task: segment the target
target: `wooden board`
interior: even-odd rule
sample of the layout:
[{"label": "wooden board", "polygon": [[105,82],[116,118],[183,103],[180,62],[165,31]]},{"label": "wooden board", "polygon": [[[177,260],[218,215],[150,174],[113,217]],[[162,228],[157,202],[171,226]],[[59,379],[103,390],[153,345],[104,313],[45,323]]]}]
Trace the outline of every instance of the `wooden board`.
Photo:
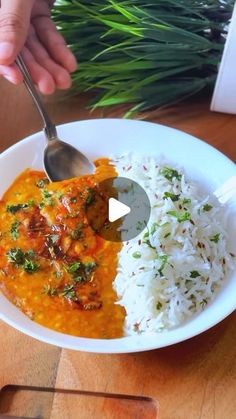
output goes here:
[{"label": "wooden board", "polygon": [[[143,353],[123,355],[100,355],[64,350],[42,343],[21,334],[3,323],[0,323],[0,387],[10,384],[14,384],[116,393],[151,396],[160,402],[160,419],[232,419],[236,417],[236,312],[223,322],[207,332],[186,342],[164,349]],[[218,148],[236,162],[236,116],[209,113],[209,100],[201,99],[160,112],[151,112],[147,119],[181,129],[203,139]],[[27,135],[40,129],[40,121],[31,102],[23,88],[14,88],[5,81],[1,81],[0,127],[1,133],[0,149],[2,150]],[[91,115],[84,107],[86,101],[83,96],[64,102],[49,101],[48,108],[57,124],[75,120],[103,116],[102,111],[97,111]],[[97,418],[95,406],[85,402],[79,405],[79,412],[74,411],[72,417],[67,403],[61,403],[60,412],[63,418],[84,419]],[[57,396],[51,395],[46,400],[46,408],[53,413],[57,407]],[[107,111],[105,117],[121,117],[123,108]],[[118,411],[114,403],[113,407],[114,413]],[[25,406],[31,406],[25,400]]]}]

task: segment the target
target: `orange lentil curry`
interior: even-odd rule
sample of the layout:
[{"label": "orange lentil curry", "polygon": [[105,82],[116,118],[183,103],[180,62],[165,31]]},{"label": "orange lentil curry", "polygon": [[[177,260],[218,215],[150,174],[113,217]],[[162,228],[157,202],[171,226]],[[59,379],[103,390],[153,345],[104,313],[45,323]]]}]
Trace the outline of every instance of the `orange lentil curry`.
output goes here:
[{"label": "orange lentil curry", "polygon": [[115,303],[117,298],[112,286],[113,281],[116,275],[118,254],[121,248],[121,244],[106,241],[95,233],[89,224],[86,216],[86,209],[93,201],[93,188],[104,179],[117,176],[115,169],[108,159],[101,159],[96,161],[96,171],[95,175],[83,176],[70,180],[50,184],[43,172],[28,169],[19,176],[0,201],[0,288],[6,297],[37,323],[60,332],[82,337],[99,338],[117,338],[122,336],[125,314],[124,309],[119,305]]}]

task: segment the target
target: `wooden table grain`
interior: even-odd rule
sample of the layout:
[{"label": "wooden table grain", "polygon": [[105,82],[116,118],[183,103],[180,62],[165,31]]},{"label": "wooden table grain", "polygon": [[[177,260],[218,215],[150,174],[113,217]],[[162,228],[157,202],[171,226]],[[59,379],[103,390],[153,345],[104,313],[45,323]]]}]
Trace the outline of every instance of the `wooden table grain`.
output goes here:
[{"label": "wooden table grain", "polygon": [[[207,332],[190,340],[168,348],[142,353],[122,355],[101,355],[65,350],[39,342],[16,331],[0,321],[0,388],[8,384],[14,384],[105,392],[150,396],[160,402],[160,419],[236,419],[236,312]],[[236,116],[209,112],[209,100],[202,98],[160,112],[155,111],[148,115],[148,120],[157,122],[183,130],[196,136],[211,144],[236,161]],[[40,129],[41,122],[28,96],[23,87],[15,88],[5,81],[0,80],[0,152],[22,138]],[[105,111],[98,110],[91,114],[87,108],[87,98],[82,96],[61,102],[53,98],[46,101],[54,121],[58,124],[81,119],[122,116],[123,108]],[[84,407],[74,419],[97,419],[95,410]],[[64,410],[64,418],[70,418],[68,410]],[[53,407],[55,400],[52,396],[50,403]]]}]

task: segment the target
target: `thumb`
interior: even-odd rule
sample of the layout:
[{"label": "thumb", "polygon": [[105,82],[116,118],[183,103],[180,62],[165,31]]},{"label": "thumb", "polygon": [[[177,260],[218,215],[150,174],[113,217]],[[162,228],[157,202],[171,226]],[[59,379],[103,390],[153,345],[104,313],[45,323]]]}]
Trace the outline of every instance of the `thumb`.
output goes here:
[{"label": "thumb", "polygon": [[29,28],[32,7],[35,0],[1,0],[0,17],[0,65],[11,65],[14,61],[17,55],[22,49],[25,43]]}]

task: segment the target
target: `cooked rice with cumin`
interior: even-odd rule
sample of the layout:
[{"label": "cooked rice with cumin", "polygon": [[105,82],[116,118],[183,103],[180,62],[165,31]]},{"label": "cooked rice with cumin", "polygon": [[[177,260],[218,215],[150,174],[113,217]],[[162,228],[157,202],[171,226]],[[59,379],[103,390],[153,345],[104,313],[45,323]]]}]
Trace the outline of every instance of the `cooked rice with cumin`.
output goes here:
[{"label": "cooked rice with cumin", "polygon": [[139,183],[147,192],[151,205],[151,215],[147,228],[136,238],[124,243],[119,255],[118,273],[113,284],[119,299],[119,303],[126,309],[126,319],[125,330],[128,335],[145,332],[157,332],[178,326],[196,313],[200,312],[211,301],[226,279],[228,273],[235,265],[234,256],[227,247],[227,235],[224,218],[224,207],[213,197],[204,196],[195,184],[187,180],[183,171],[169,166],[152,158],[142,158],[134,154],[113,158],[119,175],[127,177]]}]

